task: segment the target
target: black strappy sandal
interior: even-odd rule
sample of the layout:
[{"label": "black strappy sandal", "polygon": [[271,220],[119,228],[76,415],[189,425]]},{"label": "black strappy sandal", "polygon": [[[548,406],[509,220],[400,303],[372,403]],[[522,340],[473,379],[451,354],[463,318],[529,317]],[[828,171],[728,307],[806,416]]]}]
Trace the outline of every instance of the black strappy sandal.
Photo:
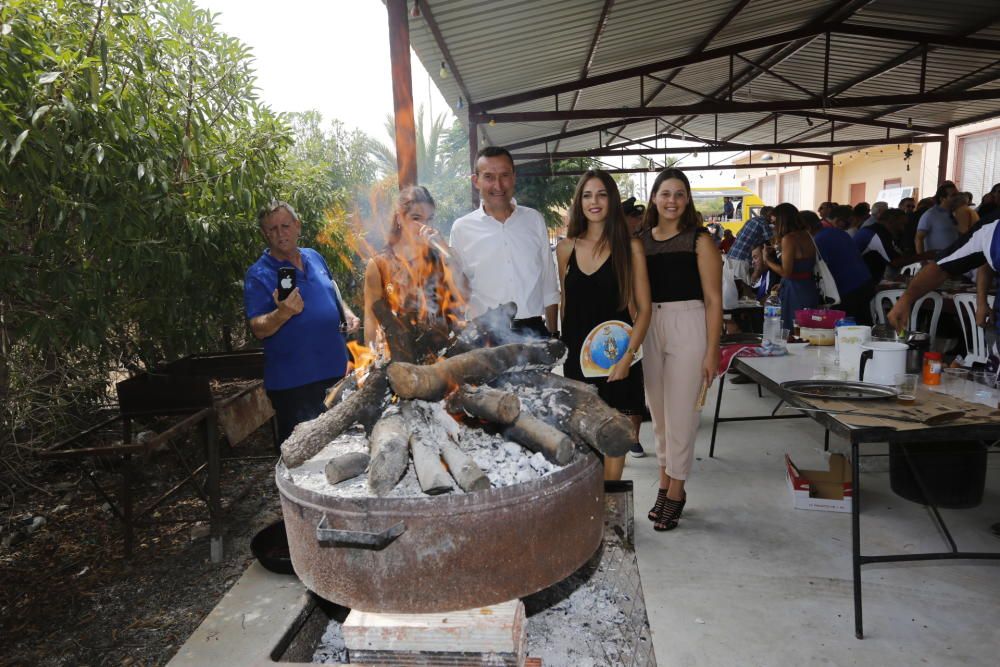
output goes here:
[{"label": "black strappy sandal", "polygon": [[653,525],[654,530],[662,532],[672,530],[678,526],[681,515],[686,502],[686,494],[685,498],[679,501],[667,498],[662,511]]},{"label": "black strappy sandal", "polygon": [[667,489],[659,489],[655,503],[653,507],[648,514],[648,519],[655,522],[658,518],[663,510],[665,504],[668,499],[667,494]]}]

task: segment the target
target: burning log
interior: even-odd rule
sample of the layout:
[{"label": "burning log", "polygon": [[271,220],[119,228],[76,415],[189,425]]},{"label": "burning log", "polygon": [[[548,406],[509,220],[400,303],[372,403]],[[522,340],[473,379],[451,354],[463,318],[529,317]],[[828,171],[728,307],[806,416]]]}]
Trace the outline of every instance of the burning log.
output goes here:
[{"label": "burning log", "polygon": [[368,472],[368,486],[378,496],[382,497],[389,493],[406,472],[409,459],[409,445],[410,431],[405,420],[397,411],[381,418],[375,425],[372,431],[370,444],[371,460]]},{"label": "burning log", "polygon": [[342,481],[356,477],[364,473],[368,467],[370,459],[369,455],[362,452],[351,452],[329,460],[325,468],[325,475],[330,484],[334,485]]},{"label": "burning log", "polygon": [[299,424],[281,446],[283,462],[290,469],[300,466],[319,452],[331,441],[353,424],[361,423],[369,433],[382,414],[388,393],[387,372],[383,367],[376,367],[370,371],[363,386],[347,398],[313,420]]},{"label": "burning log", "polygon": [[463,385],[449,398],[449,407],[457,412],[462,411],[471,416],[479,418],[492,423],[503,425],[513,424],[518,417],[521,409],[519,399],[515,394],[484,386]]},{"label": "burning log", "polygon": [[373,311],[384,333],[393,360],[408,363],[420,363],[426,360],[434,360],[447,345],[450,331],[445,320],[435,323],[420,320],[414,312],[405,311],[397,315],[392,310],[386,299],[379,299],[372,304]]},{"label": "burning log", "polygon": [[505,436],[534,452],[541,452],[547,460],[560,465],[568,463],[574,454],[574,446],[572,440],[564,433],[557,428],[525,412],[521,411],[515,422],[504,431]]},{"label": "burning log", "polygon": [[446,442],[441,444],[441,453],[450,473],[462,490],[469,492],[491,488],[491,483],[487,476],[471,457],[460,449],[454,443]]},{"label": "burning log", "polygon": [[509,332],[518,309],[515,303],[507,302],[487,311],[482,315],[469,321],[453,343],[449,347],[444,356],[451,357],[484,347],[489,344],[496,345],[512,341],[498,339],[497,333]]},{"label": "burning log", "polygon": [[629,418],[608,405],[599,396],[592,386],[582,382],[548,373],[523,373],[510,376],[511,381],[516,384],[557,389],[564,391],[566,396],[562,403],[569,408],[569,412],[537,415],[547,422],[556,426],[606,456],[624,456],[635,441],[634,429]]},{"label": "burning log", "polygon": [[358,387],[356,374],[352,372],[347,375],[331,388],[328,392],[324,400],[324,406],[328,409],[337,404],[341,401],[345,393],[356,391]]},{"label": "burning log", "polygon": [[465,383],[478,384],[492,380],[501,374],[515,368],[552,367],[565,355],[565,345],[556,339],[537,343],[503,345],[498,347],[475,350],[425,366],[396,362],[390,363],[388,367],[389,382],[393,390],[400,398],[436,401],[442,399],[451,387]]}]

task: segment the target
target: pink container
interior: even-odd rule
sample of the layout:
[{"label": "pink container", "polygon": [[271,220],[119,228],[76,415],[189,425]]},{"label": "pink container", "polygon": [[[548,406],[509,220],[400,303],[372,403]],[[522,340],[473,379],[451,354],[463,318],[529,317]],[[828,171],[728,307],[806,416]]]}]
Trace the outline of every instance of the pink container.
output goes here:
[{"label": "pink container", "polygon": [[795,322],[798,326],[803,327],[826,329],[833,329],[836,322],[846,316],[846,312],[840,310],[818,309],[800,309],[795,311]]}]

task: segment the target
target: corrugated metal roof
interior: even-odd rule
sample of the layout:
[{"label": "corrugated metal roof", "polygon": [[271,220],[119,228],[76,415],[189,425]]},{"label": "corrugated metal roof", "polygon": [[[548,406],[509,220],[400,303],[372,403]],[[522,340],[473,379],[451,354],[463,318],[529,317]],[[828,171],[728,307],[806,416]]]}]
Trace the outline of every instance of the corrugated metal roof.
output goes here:
[{"label": "corrugated metal roof", "polygon": [[[893,95],[912,95],[921,91],[921,46],[894,33],[891,40],[878,35],[832,33],[827,69],[825,27],[815,28],[820,20],[844,21],[845,28],[914,31],[958,39],[953,43],[928,45],[923,90],[932,93],[1000,87],[1000,52],[995,45],[966,49],[961,38],[1000,41],[1000,0],[876,0],[833,3],[826,0],[701,0],[682,2],[655,0],[520,0],[487,4],[477,0],[419,0],[423,18],[410,18],[411,45],[458,117],[467,124],[469,106],[564,84],[568,89],[489,108],[488,113],[529,112],[605,109],[682,106],[727,100],[730,75],[729,56],[648,72],[657,78],[632,76],[574,90],[581,77],[611,76],[629,69],[700,54],[699,45],[711,50],[745,44],[749,47],[733,58],[736,85],[734,103],[817,102],[807,110],[817,116],[826,113],[821,99],[825,72],[835,101],[828,106],[837,117],[942,128],[1000,113],[1000,99],[928,103],[906,106],[889,104]],[[522,151],[579,152],[662,133],[689,134],[711,141],[732,136],[733,143],[774,143],[774,115],[766,106],[758,112],[729,113],[622,119],[616,126],[623,138],[597,131],[620,117],[569,120],[531,117],[480,126],[483,140],[496,146],[538,141]],[[800,112],[778,113],[778,142],[828,141],[831,123],[816,116],[811,125]],[[838,121],[835,126],[835,141],[886,139],[886,128]],[[446,58],[427,23],[435,21],[459,76],[441,77],[439,71]],[[869,107],[843,107],[836,98],[886,97],[887,104]],[[593,54],[589,52],[603,12],[607,19]],[[556,139],[563,132],[589,128],[594,131]],[[905,129],[889,129],[891,138],[907,133]],[[811,152],[844,151],[841,145]],[[741,56],[765,66],[769,72],[749,64]],[[781,43],[788,35],[801,38],[794,43]],[[464,82],[468,99],[457,83]]]}]

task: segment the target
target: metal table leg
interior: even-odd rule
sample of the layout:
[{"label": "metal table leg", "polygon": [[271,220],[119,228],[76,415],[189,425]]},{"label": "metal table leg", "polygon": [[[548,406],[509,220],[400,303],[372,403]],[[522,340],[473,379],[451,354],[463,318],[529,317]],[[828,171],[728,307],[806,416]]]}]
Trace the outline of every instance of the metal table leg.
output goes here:
[{"label": "metal table leg", "polygon": [[717,394],[717,399],[714,413],[712,433],[710,447],[710,452],[709,457],[713,459],[716,439],[717,429],[719,422],[719,417],[721,406],[721,402],[726,374],[724,373],[719,376],[719,388]]},{"label": "metal table leg", "polygon": [[855,622],[855,634],[858,639],[863,639],[862,610],[861,583],[860,524],[860,477],[859,448],[858,443],[852,440],[852,564]]}]

